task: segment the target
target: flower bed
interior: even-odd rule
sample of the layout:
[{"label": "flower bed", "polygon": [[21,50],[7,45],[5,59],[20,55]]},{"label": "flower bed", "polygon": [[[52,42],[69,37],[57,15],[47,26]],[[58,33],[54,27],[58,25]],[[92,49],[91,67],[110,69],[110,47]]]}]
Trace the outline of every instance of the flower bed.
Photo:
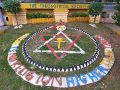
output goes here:
[{"label": "flower bed", "polygon": [[[37,60],[33,58],[35,56],[30,57],[32,56],[28,53],[30,53],[30,49],[29,51],[28,49],[30,42],[33,38],[35,39],[37,35],[38,37],[40,33],[43,34],[40,32],[44,32],[50,29],[51,28],[45,28],[41,30],[38,30],[40,31],[34,33],[26,39],[24,44],[23,45],[22,49],[24,57],[25,57],[27,62],[43,70],[54,72],[69,72],[79,70],[84,68],[90,65],[98,59],[99,53],[99,45],[95,39],[87,33],[86,32],[79,29],[73,29],[69,28],[69,30],[70,30],[74,31],[73,30],[77,32],[82,33],[85,35],[87,36],[85,37],[89,37],[92,42],[94,43],[95,47],[95,48],[94,52],[91,51],[91,53],[93,53],[89,58],[90,59],[84,60],[84,62],[80,63],[82,62],[78,62],[77,65],[73,65],[74,64],[73,62],[72,66],[70,66],[68,67],[67,65],[63,67],[61,66],[62,67],[54,66],[52,63],[52,66],[48,65],[42,63],[42,59],[41,61],[39,60]],[[41,57],[39,59],[43,57],[41,55]],[[38,39],[37,42],[39,42]],[[34,55],[37,56],[37,54]],[[51,63],[50,61],[49,63]],[[33,49],[33,46],[32,47]],[[86,56],[87,58],[87,55]],[[49,57],[50,59],[50,56]],[[82,56],[81,57],[82,59]],[[41,62],[38,62],[39,61]]]},{"label": "flower bed", "polygon": [[104,54],[105,56],[100,64],[96,68],[89,72],[85,74],[79,74],[75,75],[77,74],[71,76],[59,77],[55,77],[45,76],[41,73],[42,74],[36,74],[36,72],[35,71],[31,71],[29,70],[23,65],[21,63],[17,58],[16,53],[18,49],[19,45],[22,40],[28,36],[28,34],[26,34],[22,36],[15,41],[12,45],[8,53],[8,62],[9,64],[16,73],[18,75],[24,80],[34,85],[43,86],[49,86],[63,88],[75,87],[89,84],[94,83],[100,80],[105,76],[106,76],[112,67],[114,63],[114,56],[111,46],[111,44],[103,38],[101,36],[97,35],[95,37],[102,44],[104,48]]}]

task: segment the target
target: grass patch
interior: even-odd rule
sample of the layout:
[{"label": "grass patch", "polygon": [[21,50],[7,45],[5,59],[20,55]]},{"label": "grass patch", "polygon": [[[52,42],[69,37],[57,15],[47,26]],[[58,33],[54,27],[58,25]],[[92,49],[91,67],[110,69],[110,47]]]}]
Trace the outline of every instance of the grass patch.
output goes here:
[{"label": "grass patch", "polygon": [[[85,60],[89,59],[94,52],[95,48],[95,46],[93,42],[91,41],[89,37],[86,37],[86,35],[82,34],[81,38],[77,42],[78,45],[84,50],[85,50],[86,54],[85,55],[81,55],[75,54],[69,55],[69,54],[65,57],[61,59],[58,63],[54,64],[55,60],[56,61],[55,57],[51,54],[39,53],[33,53],[34,50],[39,46],[40,46],[39,42],[38,45],[34,43],[36,42],[32,39],[29,40],[27,47],[28,52],[31,57],[38,62],[49,66],[61,67],[65,67],[68,66],[66,67],[77,65],[84,62]],[[78,71],[63,73],[59,73],[51,72],[43,70],[41,70],[38,68],[34,66],[29,64],[24,58],[22,54],[22,43],[25,41],[23,41],[20,46],[17,53],[18,59],[19,60],[29,69],[31,69],[32,66],[34,68],[31,70],[35,70],[38,74],[43,73],[44,75],[57,76],[63,76],[77,74],[82,73],[86,73],[94,68],[99,64],[103,57],[103,53],[102,49],[103,51],[102,47],[100,53],[98,60],[88,67],[85,68]],[[78,32],[66,30],[65,33],[68,34],[72,34],[81,33],[79,32]],[[49,32],[49,34],[54,34],[58,32],[56,30],[52,32]],[[73,37],[70,39],[74,40],[76,38],[74,37],[73,39]],[[43,47],[43,49],[48,49],[47,47]],[[51,37],[46,37],[44,38],[48,39]],[[40,34],[44,34],[47,32],[44,32]],[[37,38],[40,36],[35,36],[35,38]],[[55,46],[57,46],[56,43]],[[72,48],[73,50],[75,49],[73,48]],[[36,39],[39,40],[41,39]],[[53,45],[54,47],[54,44]],[[57,50],[57,47],[56,48]]]},{"label": "grass patch", "polygon": [[[49,24],[49,23],[45,24],[41,24],[29,25],[24,25],[22,29],[14,30],[13,31],[13,27],[9,28],[5,34],[4,35],[0,35],[0,90],[67,90],[69,89],[61,89],[45,87],[41,87],[32,85],[27,82],[23,81],[22,79],[18,77],[8,64],[7,59],[7,54],[10,47],[15,40],[22,35],[26,33],[30,33],[36,31],[40,28],[43,28],[55,24],[53,23]],[[108,39],[112,37],[114,37],[116,40],[116,34],[114,33],[108,28],[101,24],[96,25],[99,26],[95,29],[89,26],[88,23],[68,23],[67,26],[78,28],[82,29],[88,32],[92,35],[100,34],[102,36]],[[118,75],[120,74],[117,74],[119,72],[113,73],[112,78],[111,79],[111,74],[107,76],[101,81],[104,82],[106,86],[107,87],[102,89],[104,90],[119,90],[120,86],[119,85],[120,77]],[[82,73],[86,73],[88,71],[92,70],[93,69],[92,67],[94,66],[90,65],[89,67],[85,68],[86,70],[87,71],[85,72],[83,68],[81,71],[73,72],[69,73],[57,73],[57,74],[44,71],[40,70],[39,71],[36,67],[35,69],[37,72],[38,73],[43,73],[45,75],[56,76],[60,76],[60,74],[62,75],[61,76],[76,74],[81,72]],[[89,85],[87,86],[72,88],[70,90],[94,90],[96,86],[94,85],[92,86]],[[18,53],[20,57],[18,57],[27,68],[32,67],[27,65],[30,65],[28,64],[24,61],[24,58],[20,51],[17,51],[20,53]],[[98,64],[102,58],[103,57],[99,57],[99,60],[92,65],[98,65]],[[115,47],[112,47],[117,51],[114,51],[119,53],[119,49]],[[114,39],[113,43],[118,43],[118,41],[114,42],[116,41]],[[113,71],[117,71],[119,69],[113,69]],[[100,81],[95,85],[100,85],[98,83],[102,82]],[[97,88],[97,90],[101,89],[99,88]],[[101,50],[101,54],[103,53]]]}]

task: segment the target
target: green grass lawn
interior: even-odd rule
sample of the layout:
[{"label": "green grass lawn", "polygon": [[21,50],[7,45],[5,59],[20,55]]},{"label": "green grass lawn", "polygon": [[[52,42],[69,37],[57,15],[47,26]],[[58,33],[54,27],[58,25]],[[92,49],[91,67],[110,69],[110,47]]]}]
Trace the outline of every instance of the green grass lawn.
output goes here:
[{"label": "green grass lawn", "polygon": [[[54,23],[49,24],[47,23],[48,24],[44,24],[28,25],[24,25],[22,29],[14,30],[13,27],[10,27],[4,35],[0,35],[0,90],[60,90],[62,89],[55,88],[46,87],[34,86],[30,84],[29,83],[24,81],[19,77],[18,77],[8,64],[7,59],[7,54],[10,47],[15,40],[22,35],[26,33],[30,33],[38,30],[38,28],[43,28],[52,25],[54,25]],[[110,73],[104,78],[100,81],[94,84],[80,87],[73,88],[67,89],[63,89],[64,90],[120,90],[120,85],[119,87],[120,79],[120,75],[119,77],[120,70],[118,70],[119,66],[120,63],[118,61],[120,60],[119,53],[120,55],[119,48],[120,43],[118,42],[119,38],[119,36],[113,32],[108,28],[101,24],[100,23],[96,29],[91,27],[86,23],[68,23],[67,26],[72,27],[78,28],[82,29],[86,31],[92,35],[100,34],[102,36],[107,39],[111,43],[113,48],[114,48],[115,58],[116,58],[116,62]],[[102,58],[103,54],[102,56],[103,51],[101,51],[100,55],[99,60],[92,65],[80,71],[73,72],[69,73],[57,73],[57,74],[44,71],[40,70],[36,69],[38,68],[33,68],[38,72],[36,73],[41,73],[41,72],[46,75],[48,74],[51,76],[57,76],[61,75],[62,76],[76,74],[81,72],[82,73],[86,73],[86,72],[91,70],[99,63]],[[29,68],[32,66],[30,65],[24,61],[24,57],[22,56],[21,49],[19,49],[18,54],[17,52],[18,57],[27,68]],[[106,85],[102,85],[103,82]],[[99,89],[102,87],[103,87],[103,89]]]}]

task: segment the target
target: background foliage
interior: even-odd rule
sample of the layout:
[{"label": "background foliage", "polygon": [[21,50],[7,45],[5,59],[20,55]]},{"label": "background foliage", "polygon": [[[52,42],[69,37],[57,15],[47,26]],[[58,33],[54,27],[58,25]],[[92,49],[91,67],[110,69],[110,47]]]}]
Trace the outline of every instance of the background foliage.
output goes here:
[{"label": "background foliage", "polygon": [[114,20],[116,20],[116,24],[120,26],[120,0],[116,0],[117,4],[115,7],[115,8],[117,11],[117,12],[113,17]]},{"label": "background foliage", "polygon": [[68,16],[71,17],[88,17],[90,15],[88,13],[78,12],[73,12]]},{"label": "background foliage", "polygon": [[27,19],[38,18],[53,18],[55,17],[51,14],[47,14],[39,13],[27,13]]},{"label": "background foliage", "polygon": [[103,4],[99,2],[94,2],[90,4],[89,7],[89,14],[94,17],[95,17],[94,19],[94,23],[96,18],[96,17],[102,13],[103,9]]}]

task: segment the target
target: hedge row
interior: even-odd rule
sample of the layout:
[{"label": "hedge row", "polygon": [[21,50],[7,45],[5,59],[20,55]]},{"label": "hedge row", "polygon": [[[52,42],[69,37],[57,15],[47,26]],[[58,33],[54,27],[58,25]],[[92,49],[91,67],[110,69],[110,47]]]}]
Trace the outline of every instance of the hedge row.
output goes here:
[{"label": "hedge row", "polygon": [[88,17],[90,15],[88,13],[78,12],[73,12],[69,14],[69,17]]},{"label": "hedge row", "polygon": [[31,13],[33,14],[28,13],[27,15],[27,19],[38,18],[53,18],[55,16],[51,14],[47,14],[37,13]]}]

